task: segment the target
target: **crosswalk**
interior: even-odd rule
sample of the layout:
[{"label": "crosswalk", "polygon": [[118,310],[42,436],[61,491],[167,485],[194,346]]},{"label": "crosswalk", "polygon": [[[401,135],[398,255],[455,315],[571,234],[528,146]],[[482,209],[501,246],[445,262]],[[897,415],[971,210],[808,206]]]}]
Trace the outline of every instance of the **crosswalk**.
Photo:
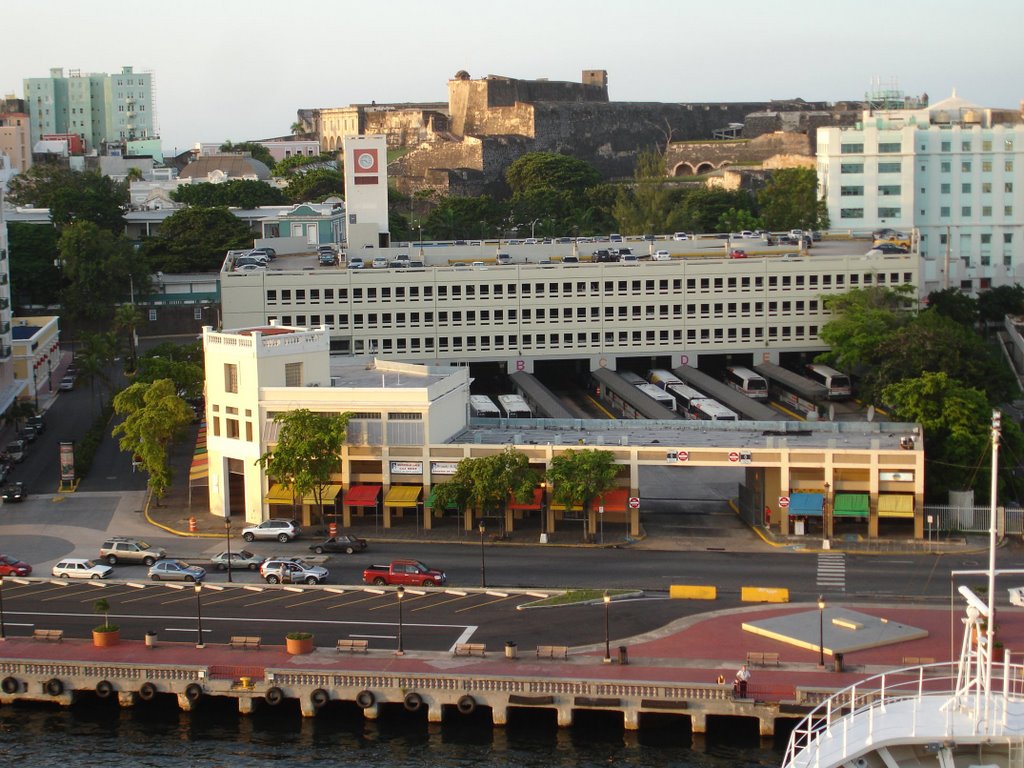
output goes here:
[{"label": "crosswalk", "polygon": [[845,553],[823,553],[818,555],[817,566],[817,586],[821,589],[833,592],[837,591],[845,592],[846,576]]}]

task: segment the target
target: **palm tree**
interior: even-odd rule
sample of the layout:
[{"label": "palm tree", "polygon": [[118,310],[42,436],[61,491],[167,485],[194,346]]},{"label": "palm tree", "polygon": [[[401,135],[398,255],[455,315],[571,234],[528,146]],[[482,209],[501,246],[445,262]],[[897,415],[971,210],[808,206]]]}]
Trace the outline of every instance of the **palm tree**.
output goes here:
[{"label": "palm tree", "polygon": [[140,310],[133,304],[125,304],[118,307],[115,311],[113,321],[114,329],[127,331],[129,355],[127,370],[134,371],[137,363],[137,346],[136,329],[143,320],[143,316]]},{"label": "palm tree", "polygon": [[290,130],[293,135],[298,136],[305,135],[307,132],[305,124],[301,121],[297,121],[291,125]]}]

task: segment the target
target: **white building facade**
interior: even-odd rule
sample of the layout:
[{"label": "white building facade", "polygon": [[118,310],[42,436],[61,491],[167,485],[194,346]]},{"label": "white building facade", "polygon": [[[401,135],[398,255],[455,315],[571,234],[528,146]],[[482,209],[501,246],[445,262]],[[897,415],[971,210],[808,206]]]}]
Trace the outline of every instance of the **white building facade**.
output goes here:
[{"label": "white building facade", "polygon": [[833,230],[871,231],[880,227],[915,233],[921,258],[920,294],[953,287],[972,294],[1001,285],[1012,285],[1024,281],[1024,128],[1017,113],[1001,113],[952,97],[924,109],[865,112],[863,121],[852,127],[818,128],[818,191],[825,196]]}]

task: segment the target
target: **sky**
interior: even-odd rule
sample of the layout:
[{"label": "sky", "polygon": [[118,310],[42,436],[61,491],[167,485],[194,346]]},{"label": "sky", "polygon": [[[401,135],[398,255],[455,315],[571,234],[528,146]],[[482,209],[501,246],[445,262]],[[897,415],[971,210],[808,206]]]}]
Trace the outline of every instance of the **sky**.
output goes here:
[{"label": "sky", "polygon": [[154,106],[165,152],[186,149],[201,141],[244,141],[288,134],[299,108],[338,107],[354,103],[447,101],[447,81],[460,69],[479,79],[487,74],[579,82],[583,69],[606,69],[611,101],[756,101],[798,97],[811,101],[859,100],[877,84],[939,101],[952,93],[982,106],[1018,108],[1024,96],[1024,1],[994,0],[975,4],[945,0],[614,0],[486,0],[480,3],[442,3],[419,0],[284,2],[280,0],[177,0],[172,3],[128,3],[105,0],[10,0],[3,14],[5,33],[0,52],[0,93],[23,97],[23,78],[48,76],[51,67],[117,74],[126,65],[155,74]]}]

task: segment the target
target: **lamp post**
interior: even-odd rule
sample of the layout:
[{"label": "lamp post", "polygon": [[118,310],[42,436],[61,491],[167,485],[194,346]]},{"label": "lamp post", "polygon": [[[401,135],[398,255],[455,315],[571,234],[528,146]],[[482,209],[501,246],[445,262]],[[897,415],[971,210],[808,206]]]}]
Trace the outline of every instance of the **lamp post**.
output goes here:
[{"label": "lamp post", "polygon": [[398,646],[395,655],[400,656],[404,655],[403,638],[403,621],[402,602],[405,591],[404,587],[400,585],[396,590],[396,595],[398,606],[399,618],[398,641]]},{"label": "lamp post", "polygon": [[478,526],[480,541],[481,574],[481,587],[486,589],[485,549],[484,542],[484,537],[486,530],[485,522],[481,519]]},{"label": "lamp post", "polygon": [[823,502],[823,519],[822,542],[822,549],[827,549],[829,537],[830,495],[830,483],[826,481],[824,485],[825,494]]},{"label": "lamp post", "polygon": [[819,615],[819,668],[825,668],[823,638],[823,613],[826,606],[823,596],[819,595],[818,601]]},{"label": "lamp post", "polygon": [[531,223],[531,239],[535,239],[535,224],[542,220],[538,219],[534,219]]},{"label": "lamp post", "polygon": [[423,244],[422,225],[417,225],[418,232],[419,238],[419,244],[418,249],[420,260],[422,260],[423,256]]},{"label": "lamp post", "polygon": [[603,596],[605,619],[605,648],[604,663],[611,663],[610,644],[609,621],[609,608],[611,600],[611,596],[607,590],[605,590]]},{"label": "lamp post", "polygon": [[196,594],[197,620],[197,626],[198,634],[196,648],[204,648],[201,609],[201,600],[202,582],[196,582],[194,586],[195,596]]},{"label": "lamp post", "polygon": [[230,542],[231,522],[230,517],[226,515],[224,519],[227,562],[227,580],[229,583],[233,581],[232,576],[232,557]]},{"label": "lamp post", "polygon": [[2,595],[3,587],[3,576],[0,576],[0,640],[6,640],[6,635],[4,619],[3,599]]}]

